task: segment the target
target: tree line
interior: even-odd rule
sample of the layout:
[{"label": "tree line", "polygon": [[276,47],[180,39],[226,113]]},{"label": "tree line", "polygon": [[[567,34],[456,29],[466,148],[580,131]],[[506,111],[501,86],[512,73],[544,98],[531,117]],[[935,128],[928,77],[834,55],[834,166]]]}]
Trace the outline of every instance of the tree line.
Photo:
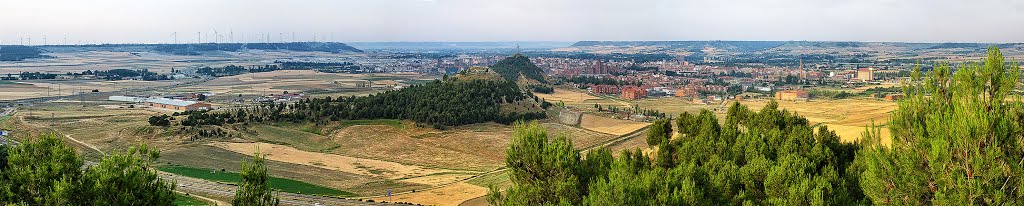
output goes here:
[{"label": "tree line", "polygon": [[[167,75],[162,75],[152,72],[147,69],[134,70],[128,69],[111,69],[113,70],[99,71],[86,70],[86,71],[79,73],[68,72],[64,75],[71,76],[94,75],[99,78],[109,80],[119,80],[125,78],[132,78],[137,77],[145,81],[170,80],[174,78]],[[2,79],[5,80],[24,80],[47,79],[55,79],[61,74],[53,73],[31,72],[22,72],[15,78],[11,73]]]},{"label": "tree line", "polygon": [[448,80],[439,80],[398,90],[360,97],[355,96],[343,97],[326,97],[303,99],[290,104],[282,103],[263,104],[220,112],[208,112],[202,111],[192,112],[180,122],[184,126],[218,125],[240,123],[279,122],[311,122],[320,124],[330,121],[361,119],[410,119],[422,126],[430,126],[438,129],[454,126],[492,121],[507,124],[524,119],[528,120],[546,118],[546,114],[538,104],[532,104],[536,110],[526,111],[504,111],[501,105],[521,101],[540,101],[535,97],[531,98],[532,93],[524,92],[512,81],[459,80],[453,78]]},{"label": "tree line", "polygon": [[512,140],[506,152],[506,163],[512,186],[504,190],[492,187],[487,199],[494,205],[853,205],[880,204],[915,205],[1019,205],[1024,197],[1024,150],[1021,139],[1024,134],[1024,103],[1009,99],[1008,94],[1018,86],[1020,71],[1017,65],[1006,65],[998,48],[992,48],[984,63],[965,64],[954,72],[950,65],[940,64],[924,78],[916,68],[903,90],[905,97],[889,118],[890,144],[883,143],[880,129],[872,125],[865,131],[861,140],[843,143],[826,125],[815,129],[805,118],[779,108],[774,101],[756,112],[736,103],[730,106],[722,123],[711,111],[703,110],[696,114],[684,113],[675,119],[675,132],[669,120],[656,121],[648,130],[647,142],[656,149],[648,155],[639,150],[623,152],[615,158],[606,148],[582,154],[562,135],[551,138],[536,124],[517,124]]},{"label": "tree line", "polygon": [[223,67],[203,67],[198,69],[197,72],[199,74],[217,77],[238,75],[248,73],[267,72],[279,70],[281,69],[276,65],[256,65],[248,66],[228,65]]}]

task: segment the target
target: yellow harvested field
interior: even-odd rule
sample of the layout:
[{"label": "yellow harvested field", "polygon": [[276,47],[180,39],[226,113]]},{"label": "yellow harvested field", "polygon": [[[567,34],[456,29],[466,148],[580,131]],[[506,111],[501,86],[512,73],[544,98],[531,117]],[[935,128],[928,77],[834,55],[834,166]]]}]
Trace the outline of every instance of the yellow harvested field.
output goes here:
[{"label": "yellow harvested field", "polygon": [[400,181],[408,183],[428,185],[441,185],[459,181],[467,179],[473,176],[473,174],[459,173],[455,174],[441,174],[425,176],[411,178],[405,179],[400,180]]},{"label": "yellow harvested field", "polygon": [[533,93],[537,96],[546,100],[550,102],[556,102],[561,101],[567,103],[581,103],[587,100],[596,100],[601,98],[582,92],[578,91],[573,91],[555,88],[553,94]]},{"label": "yellow harvested field", "polygon": [[425,205],[442,205],[446,206],[451,205],[458,205],[464,201],[483,196],[487,194],[488,190],[487,188],[466,183],[459,183],[439,188],[405,194],[396,195],[390,198],[386,197],[382,197],[372,198],[376,201],[401,202],[408,202]]},{"label": "yellow harvested field", "polygon": [[258,150],[260,154],[264,154],[268,160],[298,164],[311,166],[354,174],[391,179],[411,178],[442,173],[448,173],[452,170],[428,168],[424,167],[370,159],[359,158],[330,154],[302,151],[291,147],[266,143],[240,143],[218,142],[207,144],[209,145],[246,155],[255,154]]},{"label": "yellow harvested field", "polygon": [[[835,130],[837,134],[845,141],[853,141],[861,138],[861,134],[866,126],[870,126],[873,120],[875,125],[884,126],[887,122],[890,113],[897,108],[897,104],[893,102],[867,98],[869,99],[814,100],[805,102],[779,101],[779,108],[794,112],[808,119],[811,124],[823,124],[828,125],[830,129]],[[740,102],[754,110],[759,110],[768,103],[768,100],[748,100]],[[888,142],[888,129],[882,128],[883,143]]]},{"label": "yellow harvested field", "polygon": [[[856,141],[862,138],[863,133],[867,127],[857,126],[850,126],[829,124],[825,124],[829,130],[833,130],[840,137],[842,141],[847,142],[851,142]],[[879,132],[884,137],[890,137],[890,132],[888,128],[881,128]],[[890,145],[891,141],[891,138],[881,138],[881,143],[884,145]]]},{"label": "yellow harvested field", "polygon": [[603,133],[614,135],[624,135],[638,130],[651,124],[644,122],[638,122],[627,120],[622,120],[603,117],[589,114],[584,114],[581,120],[580,126],[587,129]]}]

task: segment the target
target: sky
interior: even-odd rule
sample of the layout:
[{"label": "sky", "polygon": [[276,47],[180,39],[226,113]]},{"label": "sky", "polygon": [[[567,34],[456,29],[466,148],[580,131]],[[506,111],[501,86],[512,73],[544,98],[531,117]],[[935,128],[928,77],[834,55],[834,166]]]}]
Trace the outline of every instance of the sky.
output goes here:
[{"label": "sky", "polygon": [[0,44],[36,44],[47,44],[78,43],[173,43],[212,42],[245,41],[250,42],[313,41],[364,42],[389,41],[571,41],[589,40],[618,41],[683,40],[776,40],[823,41],[973,42],[986,43],[1024,42],[1024,0],[515,0],[160,0],[0,0]]}]

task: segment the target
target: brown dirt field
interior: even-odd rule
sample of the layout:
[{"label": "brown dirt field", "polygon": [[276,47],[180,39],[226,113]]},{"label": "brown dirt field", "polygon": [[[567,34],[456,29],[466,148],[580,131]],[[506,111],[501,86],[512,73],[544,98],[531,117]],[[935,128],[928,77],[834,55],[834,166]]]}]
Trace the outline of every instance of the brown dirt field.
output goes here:
[{"label": "brown dirt field", "polygon": [[533,93],[537,96],[546,100],[550,102],[555,102],[562,101],[566,103],[581,103],[587,100],[596,100],[601,98],[579,91],[574,91],[555,88],[553,94]]},{"label": "brown dirt field", "polygon": [[401,202],[407,202],[426,205],[458,205],[467,200],[486,195],[489,189],[482,187],[465,183],[458,183],[449,186],[408,194],[397,195],[390,198],[384,197],[372,198],[376,201]]},{"label": "brown dirt field", "polygon": [[627,134],[640,129],[650,124],[645,122],[638,122],[627,120],[612,119],[588,114],[584,114],[581,120],[580,126],[587,129],[599,132],[618,136],[621,135]]},{"label": "brown dirt field", "polygon": [[268,160],[292,163],[334,170],[353,174],[391,179],[396,179],[416,177],[442,173],[448,173],[454,171],[442,169],[435,169],[384,161],[343,156],[339,155],[302,151],[291,147],[266,143],[238,143],[219,142],[207,144],[217,147],[242,154],[253,154],[258,152],[265,155]]}]

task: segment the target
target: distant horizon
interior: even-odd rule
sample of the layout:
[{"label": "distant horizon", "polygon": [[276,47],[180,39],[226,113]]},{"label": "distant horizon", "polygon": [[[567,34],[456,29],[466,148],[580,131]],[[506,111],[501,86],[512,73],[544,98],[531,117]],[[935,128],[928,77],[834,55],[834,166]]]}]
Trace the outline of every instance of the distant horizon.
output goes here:
[{"label": "distant horizon", "polygon": [[31,38],[34,45],[42,43],[45,35],[48,44],[54,44],[101,43],[156,43],[225,41],[231,39],[251,42],[272,41],[395,42],[440,42],[557,41],[601,40],[609,41],[710,40],[799,41],[995,43],[1024,42],[1024,28],[1013,25],[1024,25],[1024,1],[990,0],[759,0],[646,0],[626,1],[604,0],[349,0],[342,1],[326,0],[279,1],[275,0],[185,0],[163,1],[101,0],[19,0],[5,2],[6,11],[0,14],[0,44],[21,44],[22,39]]},{"label": "distant horizon", "polygon": [[273,44],[286,43],[333,43],[354,44],[397,43],[513,43],[568,43],[573,44],[581,42],[821,42],[844,43],[898,43],[921,44],[943,44],[947,43],[982,44],[1024,44],[1024,41],[1020,42],[919,42],[897,41],[854,41],[832,40],[733,40],[588,40],[566,41],[530,40],[532,41],[297,41],[275,42],[208,42],[196,43],[192,42],[166,43],[153,42],[135,43],[93,43],[71,44],[12,44],[0,42],[0,46],[86,46],[109,45],[181,45],[204,44],[260,44],[269,43]]}]

